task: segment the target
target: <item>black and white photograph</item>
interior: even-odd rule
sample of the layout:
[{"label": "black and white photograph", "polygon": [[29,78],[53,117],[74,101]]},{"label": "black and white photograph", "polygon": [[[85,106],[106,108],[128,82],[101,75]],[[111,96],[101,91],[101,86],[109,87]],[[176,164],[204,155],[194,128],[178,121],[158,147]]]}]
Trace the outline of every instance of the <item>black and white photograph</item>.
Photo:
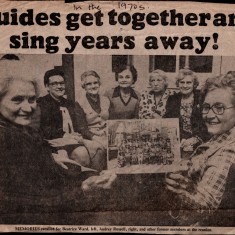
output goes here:
[{"label": "black and white photograph", "polygon": [[81,55],[40,55],[0,54],[0,167],[1,207],[0,220],[2,224],[106,225],[143,226],[190,226],[196,224],[203,226],[233,226],[234,190],[234,129],[235,123],[234,94],[235,74],[234,69],[235,57],[218,56],[110,55],[101,56]]},{"label": "black and white photograph", "polygon": [[108,121],[108,169],[113,170],[117,173],[126,173],[124,174],[133,173],[164,173],[173,171],[178,166],[174,165],[181,160],[179,136],[179,126],[178,119],[147,119],[149,120]]},{"label": "black and white photograph", "polygon": [[181,1],[87,1],[65,0],[1,0],[0,9],[0,232],[44,232],[167,234],[234,234],[235,222],[235,51],[234,39],[235,14],[233,4]]}]

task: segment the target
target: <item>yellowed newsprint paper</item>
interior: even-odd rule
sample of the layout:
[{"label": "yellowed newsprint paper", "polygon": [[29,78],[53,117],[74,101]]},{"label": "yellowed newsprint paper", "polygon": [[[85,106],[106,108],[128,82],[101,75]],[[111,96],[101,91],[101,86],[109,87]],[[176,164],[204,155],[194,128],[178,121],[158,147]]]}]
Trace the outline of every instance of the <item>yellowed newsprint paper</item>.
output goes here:
[{"label": "yellowed newsprint paper", "polygon": [[167,234],[235,234],[235,229],[235,39],[235,13],[233,4],[219,4],[182,1],[83,1],[13,1],[1,0],[0,5],[0,232],[43,232]]}]

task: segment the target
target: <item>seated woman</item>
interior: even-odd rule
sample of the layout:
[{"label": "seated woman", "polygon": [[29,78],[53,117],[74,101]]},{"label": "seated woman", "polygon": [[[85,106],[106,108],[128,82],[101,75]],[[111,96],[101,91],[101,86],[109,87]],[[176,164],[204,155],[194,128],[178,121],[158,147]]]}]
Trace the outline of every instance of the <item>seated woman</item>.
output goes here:
[{"label": "seated woman", "polygon": [[176,86],[179,87],[179,92],[169,97],[166,106],[166,112],[163,118],[179,118],[181,145],[183,151],[188,152],[192,151],[204,140],[208,139],[207,131],[201,114],[200,107],[201,100],[200,97],[200,91],[196,90],[199,83],[197,77],[194,72],[188,69],[181,69],[176,79]]},{"label": "seated woman", "polygon": [[[20,219],[30,211],[30,217],[32,217],[31,213],[37,212],[50,211],[82,210],[86,207],[85,198],[85,194],[87,186],[102,188],[110,180],[110,175],[105,179],[104,174],[100,179],[95,171],[88,170],[72,160],[51,152],[51,148],[46,141],[43,140],[39,134],[29,127],[31,123],[33,114],[36,108],[36,83],[27,74],[27,78],[23,78],[20,74],[26,74],[19,70],[24,67],[18,62],[7,61],[7,63],[0,62],[0,66],[6,66],[6,70],[0,70],[0,144],[1,148],[0,155],[0,189],[1,193],[0,204],[0,221],[5,222],[3,217],[7,217],[9,212],[15,211]],[[69,170],[66,170],[59,166],[63,166]],[[18,223],[15,219],[12,223]],[[84,180],[90,176],[88,181]],[[75,167],[74,172],[71,171]],[[8,222],[8,218],[5,218]]]},{"label": "seated woman", "polygon": [[211,137],[209,141],[199,146],[195,151],[191,159],[190,165],[178,172],[169,174],[166,179],[167,187],[175,196],[177,203],[181,206],[176,209],[181,211],[177,216],[180,224],[193,224],[211,215],[219,208],[224,195],[226,182],[227,182],[231,166],[235,163],[235,147],[234,149],[235,140],[235,76],[221,76],[209,78],[206,82],[203,88],[203,92],[206,97],[202,106],[202,113],[209,133]]},{"label": "seated woman", "polygon": [[44,83],[48,93],[46,96],[40,97],[37,101],[41,111],[40,122],[40,129],[43,136],[51,145],[53,147],[57,149],[65,150],[64,153],[69,155],[69,157],[85,167],[91,167],[100,171],[100,167],[96,164],[100,154],[99,146],[90,140],[93,140],[94,134],[89,131],[85,113],[79,104],[64,98],[66,85],[63,71],[54,69],[47,71],[44,76]]},{"label": "seated woman", "polygon": [[165,114],[166,110],[166,103],[168,99],[169,95],[171,95],[174,93],[167,89],[168,84],[167,81],[167,77],[164,71],[160,70],[155,70],[149,74],[149,81],[150,89],[143,92],[140,97],[139,118],[142,119],[149,119],[160,118]]},{"label": "seated woman", "polygon": [[133,65],[129,66],[123,65],[120,69],[115,75],[116,81],[118,82],[118,86],[113,89],[109,90],[105,95],[109,98],[110,102],[109,117],[109,119],[136,119],[138,118],[139,106],[139,95],[132,87],[132,86],[137,80],[137,72],[134,66]]},{"label": "seated woman", "polygon": [[110,102],[108,98],[104,96],[99,95],[99,89],[101,84],[99,75],[94,71],[86,71],[81,76],[81,80],[82,88],[86,90],[86,95],[79,100],[79,103],[83,109],[85,113],[86,121],[87,121],[88,129],[93,135],[92,140],[97,142],[101,145],[101,149],[103,149],[103,153],[100,157],[96,159],[97,164],[101,165],[103,169],[106,164],[106,151],[107,139],[106,126],[106,122],[109,116],[109,110]]}]

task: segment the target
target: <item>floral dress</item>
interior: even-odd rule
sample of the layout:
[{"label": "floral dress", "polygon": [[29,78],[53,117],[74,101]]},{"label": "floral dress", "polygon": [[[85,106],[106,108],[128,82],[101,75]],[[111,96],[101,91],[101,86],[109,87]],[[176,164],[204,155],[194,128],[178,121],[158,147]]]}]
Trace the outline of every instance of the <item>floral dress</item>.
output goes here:
[{"label": "floral dress", "polygon": [[155,118],[154,114],[157,114],[161,117],[165,114],[166,110],[166,103],[170,95],[174,94],[174,92],[170,90],[166,89],[164,93],[158,103],[156,103],[155,98],[154,92],[148,90],[143,92],[140,97],[139,116],[140,119],[151,119]]},{"label": "floral dress", "polygon": [[192,135],[191,121],[191,117],[192,113],[194,100],[192,96],[192,99],[186,100],[181,99],[180,113],[182,120],[182,127],[184,132],[189,133],[189,135]]}]

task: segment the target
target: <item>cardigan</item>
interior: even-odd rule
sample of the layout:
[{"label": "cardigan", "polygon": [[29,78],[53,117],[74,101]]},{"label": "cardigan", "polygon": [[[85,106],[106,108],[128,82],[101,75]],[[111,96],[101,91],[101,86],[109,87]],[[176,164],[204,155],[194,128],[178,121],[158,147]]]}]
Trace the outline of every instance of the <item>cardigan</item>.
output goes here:
[{"label": "cardigan", "polygon": [[104,96],[99,96],[100,106],[100,111],[99,113],[94,110],[91,106],[87,97],[82,98],[79,102],[85,113],[88,126],[89,129],[92,133],[92,130],[94,130],[98,131],[104,129],[106,126],[106,120],[108,119],[109,115],[109,110],[110,102],[108,98]]},{"label": "cardigan", "polygon": [[140,96],[138,92],[136,92],[132,87],[130,91],[131,91],[130,98],[126,104],[121,97],[120,88],[119,86],[106,92],[105,96],[107,96],[108,97],[110,101],[109,118],[109,119],[113,120],[118,119],[138,119],[139,105],[139,98]]},{"label": "cardigan", "polygon": [[41,97],[37,100],[39,106],[41,110],[40,128],[44,138],[47,139],[51,139],[62,138],[65,133],[63,129],[63,118],[62,114],[61,107],[65,107],[68,111],[71,119],[74,131],[82,134],[83,138],[91,140],[94,135],[89,131],[84,111],[78,103],[73,103],[73,102],[62,97],[58,102],[49,95]]},{"label": "cardigan", "polygon": [[183,130],[183,121],[180,112],[180,110],[182,95],[179,93],[169,96],[166,106],[166,112],[164,116],[164,118],[179,118],[180,136],[181,139],[187,139],[193,137],[198,137],[202,140],[204,141],[208,139],[209,137],[206,126],[203,120],[200,108],[201,101],[200,98],[200,92],[195,90],[194,95],[194,101],[192,109],[192,112],[190,120],[191,123],[192,135],[191,135]]}]

